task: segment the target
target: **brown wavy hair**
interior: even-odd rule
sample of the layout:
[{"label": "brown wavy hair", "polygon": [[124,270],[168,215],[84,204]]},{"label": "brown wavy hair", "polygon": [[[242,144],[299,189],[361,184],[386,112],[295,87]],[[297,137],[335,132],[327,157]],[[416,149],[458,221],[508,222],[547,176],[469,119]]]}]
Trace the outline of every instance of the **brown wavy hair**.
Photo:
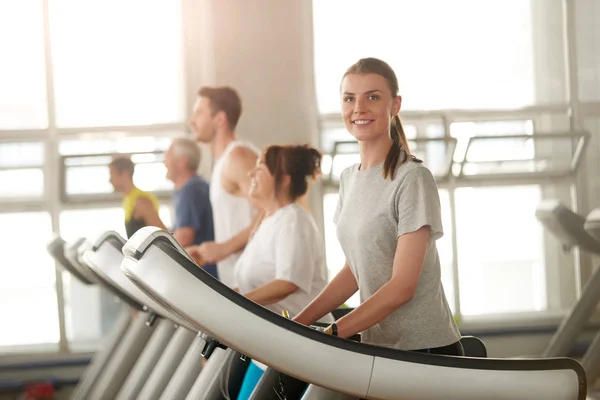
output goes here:
[{"label": "brown wavy hair", "polygon": [[321,166],[322,154],[316,149],[308,145],[272,145],[267,148],[264,153],[264,161],[271,174],[275,179],[275,190],[279,189],[285,175],[290,175],[290,180],[289,195],[293,201],[304,195],[308,189],[308,179],[315,179],[321,173]]}]

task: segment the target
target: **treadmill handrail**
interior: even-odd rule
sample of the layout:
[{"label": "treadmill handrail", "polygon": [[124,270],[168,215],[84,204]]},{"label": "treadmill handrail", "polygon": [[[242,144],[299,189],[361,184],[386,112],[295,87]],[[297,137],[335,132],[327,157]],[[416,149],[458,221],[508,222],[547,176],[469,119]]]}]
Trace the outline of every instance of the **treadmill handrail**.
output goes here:
[{"label": "treadmill handrail", "polygon": [[[542,225],[558,239],[564,245],[569,246],[573,245],[585,250],[596,254],[600,254],[600,242],[595,239],[585,228],[586,218],[576,213],[556,199],[548,199],[540,203],[536,209],[535,215]],[[555,223],[558,231],[555,228],[552,223]],[[566,239],[571,243],[564,243]],[[567,237],[563,239],[561,236]]]},{"label": "treadmill handrail", "polygon": [[86,277],[74,266],[71,263],[64,255],[64,247],[66,243],[62,237],[56,235],[46,246],[47,250],[54,260],[62,269],[67,271],[84,284],[87,285],[92,285],[93,283]]},{"label": "treadmill handrail", "polygon": [[[170,245],[161,240],[154,240],[149,244],[156,246],[177,263],[204,284],[238,306],[268,322],[311,340],[347,351],[380,358],[431,365],[467,369],[502,370],[561,370],[570,369],[577,374],[580,387],[585,388],[586,384],[585,374],[582,367],[577,361],[567,358],[537,359],[520,359],[474,358],[437,355],[406,351],[357,342],[325,334],[279,315],[257,304],[231,289],[194,264],[186,257]],[[137,285],[146,292],[152,292],[147,288],[125,269],[123,272]],[[227,344],[226,338],[216,338]],[[209,327],[205,330],[210,332]]]},{"label": "treadmill handrail", "polygon": [[180,245],[178,241],[173,238],[171,234],[157,227],[147,226],[138,230],[123,246],[123,255],[138,259],[144,254],[148,247],[157,240],[165,240],[176,249],[190,261],[195,264],[195,262],[189,255],[185,249]]},{"label": "treadmill handrail", "polygon": [[73,242],[69,242],[65,243],[64,248],[64,253],[65,257],[71,264],[75,268],[89,280],[95,284],[97,280],[97,275],[88,269],[87,266],[82,265],[78,258],[79,251],[85,251],[86,248],[89,248],[90,244],[88,240],[83,237],[81,237]]},{"label": "treadmill handrail", "polygon": [[126,242],[123,238],[122,238],[120,234],[113,230],[109,230],[101,233],[92,244],[92,249],[93,251],[97,251],[104,242],[111,239],[112,238],[117,239],[117,241],[121,243],[121,249]]},{"label": "treadmill handrail", "polygon": [[113,232],[115,236],[103,234],[101,242],[97,241],[98,246],[92,246],[83,252],[82,258],[85,262],[85,267],[87,267],[92,274],[97,277],[100,284],[114,295],[134,309],[141,311],[145,310],[147,308],[142,304],[134,299],[118,287],[114,285],[101,274],[97,272],[94,268],[90,266],[91,263],[89,259],[90,255],[97,251],[101,244],[107,241],[119,251],[122,249],[122,243],[117,239],[121,237],[115,232]]},{"label": "treadmill handrail", "polygon": [[584,224],[584,228],[592,237],[598,241],[600,241],[600,208],[594,208],[587,216]]},{"label": "treadmill handrail", "polygon": [[[126,290],[122,290],[120,286],[115,286],[110,278],[105,278],[102,274],[95,271],[98,275],[102,275],[103,280],[107,282],[112,287],[120,291],[133,302],[139,306],[143,310],[150,311],[159,315],[165,318],[171,319],[176,324],[183,326],[187,329],[192,329],[193,325],[180,318],[172,318],[170,311],[166,316],[162,309],[155,309],[158,304],[154,302],[146,304],[146,302],[141,298],[129,294]],[[119,253],[124,254],[123,249],[124,245],[127,243],[121,235],[114,231],[106,231],[99,236],[95,242],[93,247],[86,251],[85,258],[92,257],[91,255],[96,252],[105,244],[113,246]],[[144,292],[144,297],[148,297]],[[169,311],[165,309],[164,311]]]}]

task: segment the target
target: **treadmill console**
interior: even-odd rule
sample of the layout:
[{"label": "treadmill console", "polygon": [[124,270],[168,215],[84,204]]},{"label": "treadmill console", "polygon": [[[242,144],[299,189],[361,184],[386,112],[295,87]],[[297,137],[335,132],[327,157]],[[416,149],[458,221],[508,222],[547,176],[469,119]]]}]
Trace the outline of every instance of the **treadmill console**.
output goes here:
[{"label": "treadmill console", "polygon": [[596,208],[589,213],[586,219],[584,226],[585,230],[600,243],[600,208]]}]

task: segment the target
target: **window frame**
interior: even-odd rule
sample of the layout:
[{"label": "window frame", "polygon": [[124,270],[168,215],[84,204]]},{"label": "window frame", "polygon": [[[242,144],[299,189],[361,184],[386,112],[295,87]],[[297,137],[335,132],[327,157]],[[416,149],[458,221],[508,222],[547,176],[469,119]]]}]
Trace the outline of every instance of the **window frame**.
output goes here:
[{"label": "window frame", "polygon": [[[44,211],[50,214],[53,232],[60,233],[59,221],[61,212],[72,209],[81,209],[115,207],[121,207],[121,199],[118,195],[100,196],[93,196],[66,202],[61,193],[61,157],[59,153],[59,143],[63,140],[73,139],[78,140],[107,139],[107,132],[111,133],[110,139],[144,136],[171,137],[189,135],[189,128],[185,119],[196,98],[195,88],[200,85],[199,77],[194,68],[200,64],[201,55],[189,50],[194,48],[193,40],[186,30],[187,17],[186,10],[193,6],[186,0],[180,0],[178,20],[183,24],[176,34],[180,36],[177,45],[183,45],[182,59],[183,73],[181,96],[180,101],[185,108],[181,121],[160,124],[117,126],[97,126],[59,127],[56,122],[56,109],[51,39],[49,7],[50,0],[42,0],[42,14],[45,79],[46,87],[47,126],[39,129],[0,129],[0,142],[42,142],[44,146],[44,162],[42,166],[44,175],[44,194],[39,198],[0,199],[0,212],[4,213],[15,212]],[[67,354],[74,352],[69,346],[66,332],[65,301],[61,269],[56,268],[55,281],[57,296],[57,312],[60,334],[59,344],[30,344],[16,347],[20,350],[28,352],[24,357],[34,357],[38,354],[52,353]],[[163,205],[171,205],[171,192],[160,192],[157,196]],[[0,352],[14,354],[13,349],[1,347]]]},{"label": "window frame", "polygon": [[8,211],[13,210],[17,211],[21,210],[20,205],[22,205],[24,210],[30,211],[35,210],[43,210],[42,207],[46,199],[47,190],[45,177],[46,173],[45,168],[47,164],[46,149],[47,144],[45,139],[41,137],[38,131],[25,131],[25,137],[22,137],[14,131],[4,131],[0,130],[0,140],[2,144],[38,143],[42,145],[44,156],[42,161],[39,165],[33,164],[14,166],[4,166],[0,165],[0,171],[29,170],[41,170],[43,175],[43,182],[44,186],[42,192],[39,196],[35,196],[17,197],[13,198],[7,197],[6,198],[0,197],[0,213],[4,210]]},{"label": "window frame", "polygon": [[[82,203],[89,204],[90,201],[95,201],[101,203],[109,203],[120,202],[123,195],[115,192],[98,194],[69,194],[67,191],[67,174],[69,167],[66,162],[70,159],[76,159],[100,157],[124,156],[147,155],[157,155],[164,156],[164,151],[160,150],[154,151],[147,151],[120,153],[74,154],[60,156],[59,180],[61,199],[62,204]],[[159,200],[169,200],[172,195],[172,190],[158,190],[152,192]],[[97,167],[105,165],[103,164],[93,164],[85,166]]]},{"label": "window frame", "polygon": [[[52,227],[53,221],[51,214],[46,207],[27,204],[15,207],[14,204],[0,203],[0,215],[23,214],[39,214],[50,223],[50,227]],[[27,285],[26,290],[32,290],[37,291],[41,288],[50,292],[55,291],[55,298],[57,305],[60,301],[58,294],[59,290],[60,290],[56,281],[57,277],[56,268],[54,275],[54,281],[45,283],[38,286],[33,286]],[[36,349],[36,345],[44,349],[55,349],[59,348],[60,336],[60,332],[56,332],[59,334],[59,342],[50,342],[31,344],[19,344],[14,346],[19,348]],[[13,352],[10,345],[8,346],[0,346],[0,354],[3,352]],[[45,253],[44,257],[48,257],[48,264],[51,265],[55,264],[49,255]],[[60,318],[58,318],[57,323],[58,328],[60,329]],[[45,249],[41,248],[39,252],[43,254]],[[44,224],[44,230],[46,230],[48,226]],[[47,231],[46,231],[46,233],[52,233]],[[51,234],[47,237],[50,238]]]},{"label": "window frame", "polygon": [[[537,122],[549,117],[568,115],[569,108],[564,105],[546,105],[542,106],[532,106],[516,110],[453,110],[431,111],[408,111],[400,113],[403,123],[417,126],[417,140],[425,142],[454,139],[451,135],[451,124],[458,122],[483,122],[532,121],[532,135],[480,135],[469,138],[464,156],[459,162],[454,159],[455,145],[449,158],[451,169],[455,165],[460,166],[465,163],[472,138],[491,138],[504,137],[517,138],[521,137],[546,140],[569,138],[576,141],[568,171],[549,171],[522,173],[471,175],[450,173],[436,178],[437,186],[447,190],[450,202],[450,214],[452,242],[453,298],[455,313],[461,322],[466,320],[478,327],[478,321],[504,321],[508,316],[504,314],[495,314],[476,316],[463,316],[460,305],[459,262],[458,255],[456,205],[455,193],[456,189],[466,187],[488,187],[540,185],[542,191],[546,186],[559,185],[567,186],[571,192],[577,193],[580,189],[576,178],[582,157],[589,142],[590,134],[584,130],[568,130],[551,133],[537,132]],[[508,321],[499,323],[509,327],[513,320],[521,321],[522,314],[536,316],[534,320],[545,321],[567,312],[576,294],[555,293],[547,290],[550,286],[555,288],[560,280],[571,281],[578,279],[568,275],[569,271],[559,268],[557,275],[546,274],[546,294],[548,305],[561,304],[559,309],[550,308],[540,312],[522,312],[509,314]],[[326,134],[326,130],[344,128],[338,114],[326,114],[321,116],[321,135]],[[323,193],[331,193],[339,190],[339,182],[325,177],[321,181]],[[443,132],[442,138],[426,138],[425,126],[441,124]],[[323,154],[330,157],[336,148],[334,143],[333,151]],[[545,268],[558,268],[554,264],[550,267],[547,261]],[[543,243],[546,252],[547,243]],[[331,169],[333,172],[333,157]]]}]

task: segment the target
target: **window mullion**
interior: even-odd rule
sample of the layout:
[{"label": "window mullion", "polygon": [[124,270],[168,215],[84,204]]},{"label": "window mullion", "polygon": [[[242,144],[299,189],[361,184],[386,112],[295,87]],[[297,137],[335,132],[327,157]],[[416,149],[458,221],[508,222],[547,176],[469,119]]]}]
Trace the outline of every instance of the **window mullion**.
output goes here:
[{"label": "window mullion", "polygon": [[[44,175],[45,177],[45,194],[52,223],[52,228],[53,232],[59,232],[59,221],[60,203],[59,190],[58,186],[59,182],[57,170],[58,164],[58,134],[56,126],[56,114],[53,75],[53,67],[51,47],[50,28],[49,0],[43,0],[44,55],[46,78],[46,90],[48,113],[48,122],[49,126],[48,137],[45,147]],[[56,290],[60,334],[59,345],[59,352],[69,352],[68,342],[66,334],[64,290],[61,270],[55,267]]]}]

